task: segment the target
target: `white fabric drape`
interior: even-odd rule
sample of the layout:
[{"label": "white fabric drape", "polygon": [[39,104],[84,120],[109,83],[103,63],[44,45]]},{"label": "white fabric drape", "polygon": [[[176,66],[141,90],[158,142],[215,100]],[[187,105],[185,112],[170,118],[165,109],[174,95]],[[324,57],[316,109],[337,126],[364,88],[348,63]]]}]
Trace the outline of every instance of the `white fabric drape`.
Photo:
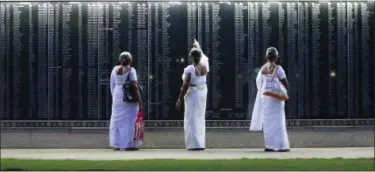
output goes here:
[{"label": "white fabric drape", "polygon": [[184,114],[184,125],[185,143],[186,149],[205,148],[205,130],[206,132],[205,123],[206,106],[207,96],[206,75],[202,76],[197,76],[195,72],[195,67],[192,65],[188,65],[184,70],[182,78],[184,81],[189,73],[191,77],[190,86],[185,95],[184,100],[185,109]]},{"label": "white fabric drape", "polygon": [[185,143],[186,149],[205,148],[205,135],[206,131],[205,122],[206,104],[207,98],[207,88],[206,84],[201,84],[201,85],[190,87],[187,92],[185,96],[185,100],[184,125]]},{"label": "white fabric drape", "polygon": [[112,112],[110,121],[109,134],[110,134],[109,138],[110,146],[116,148],[123,148],[138,147],[142,145],[142,141],[135,141],[133,140],[135,124],[136,119],[138,110],[138,103],[127,103],[123,101],[123,94],[122,87],[126,80],[129,74],[130,76],[130,81],[137,81],[137,77],[135,69],[133,68],[128,72],[122,75],[116,75],[117,68],[115,67],[112,71],[111,75],[110,84],[110,88],[112,96]]},{"label": "white fabric drape", "polygon": [[[285,149],[289,149],[289,142],[287,133],[286,129],[285,110],[285,102],[263,95],[266,78],[271,77],[261,73],[263,68],[258,72],[256,80],[257,90],[258,88],[256,99],[254,105],[250,127],[250,131],[259,131],[263,130],[264,135],[265,147],[269,149],[280,150]],[[285,73],[282,67],[279,66],[278,70],[276,74],[277,78],[281,79],[285,78]]]}]

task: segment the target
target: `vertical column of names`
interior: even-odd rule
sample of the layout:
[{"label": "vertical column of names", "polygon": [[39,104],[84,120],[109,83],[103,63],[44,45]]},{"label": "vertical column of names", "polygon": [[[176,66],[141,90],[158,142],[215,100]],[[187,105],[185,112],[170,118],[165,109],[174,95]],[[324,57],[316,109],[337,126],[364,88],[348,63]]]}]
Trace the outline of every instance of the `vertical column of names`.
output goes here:
[{"label": "vertical column of names", "polygon": [[77,96],[78,100],[77,101],[78,105],[77,110],[78,108],[78,119],[84,119],[84,104],[83,106],[84,98],[84,93],[87,93],[88,89],[85,89],[86,85],[84,87],[85,73],[86,68],[85,66],[83,56],[83,51],[82,46],[83,42],[83,38],[82,34],[83,30],[82,19],[82,5],[83,4],[79,3],[76,8],[79,8],[77,9],[78,15],[77,13],[76,19],[78,19],[76,28],[77,42],[75,53],[77,53],[76,55],[78,64],[76,65],[78,70],[77,75],[77,81],[78,81],[76,86],[78,87],[77,90]]},{"label": "vertical column of names", "polygon": [[[368,19],[369,33],[369,38],[367,43],[369,51],[368,54],[369,60],[369,64],[368,64],[370,72],[374,74],[375,62],[375,49],[371,50],[371,47],[375,47],[375,1],[371,2],[368,2],[369,20]],[[368,78],[369,80],[369,84],[368,89],[369,87],[369,103],[367,104],[369,108],[369,114],[365,117],[368,118],[373,116],[371,115],[375,113],[375,109],[373,108],[375,104],[375,96],[371,96],[370,95],[375,95],[375,76],[370,73]],[[370,70],[373,69],[373,71]]]},{"label": "vertical column of names", "polygon": [[[235,89],[235,107],[237,108],[244,109],[244,105],[243,103],[245,102],[244,95],[244,90],[243,92],[244,86],[249,82],[247,81],[248,75],[248,63],[247,52],[245,55],[245,40],[247,36],[244,29],[245,29],[244,22],[246,21],[245,18],[245,14],[246,6],[243,5],[243,3],[235,3],[235,17],[234,21],[235,33],[234,32],[235,40],[235,74],[236,78]],[[236,117],[243,118],[244,116],[237,114]]]},{"label": "vertical column of names", "polygon": [[22,119],[21,115],[23,111],[22,103],[21,103],[24,97],[22,97],[21,68],[25,66],[20,65],[23,59],[22,56],[24,51],[29,50],[29,46],[25,46],[29,43],[20,40],[29,40],[23,37],[28,36],[29,31],[25,25],[21,26],[21,22],[23,25],[24,23],[28,26],[28,13],[28,9],[29,5],[25,4],[15,4],[11,7],[13,7],[12,20],[13,20],[12,37],[13,38],[12,43],[12,53],[13,57],[12,62],[13,60],[12,67],[12,94],[11,96],[13,101],[12,106],[12,115],[13,119]]},{"label": "vertical column of names", "polygon": [[[212,17],[211,38],[211,46],[212,44],[211,53],[212,65],[211,69],[212,77],[211,88],[212,86],[212,108],[218,110],[220,109],[219,104],[222,97],[222,95],[221,91],[219,87],[220,79],[219,71],[222,63],[219,59],[220,55],[219,49],[220,43],[220,37],[219,33],[220,27],[220,23],[221,19],[219,15],[220,5],[221,4],[216,3],[212,3],[211,17]],[[216,112],[215,110],[211,117],[212,119],[216,119],[220,118],[220,113]]]},{"label": "vertical column of names", "polygon": [[286,44],[287,48],[286,49],[287,51],[285,59],[287,60],[288,67],[286,71],[290,82],[289,85],[289,95],[290,99],[287,104],[288,111],[289,117],[294,118],[300,117],[298,111],[299,98],[298,94],[299,86],[298,88],[299,82],[299,76],[298,69],[297,64],[298,66],[298,61],[297,52],[297,40],[298,42],[297,27],[298,23],[297,14],[298,11],[296,2],[286,2],[287,11],[286,9],[287,19],[286,29],[287,35],[287,40]]},{"label": "vertical column of names", "polygon": [[[21,85],[28,86],[28,95],[27,95],[29,99],[28,104],[24,108],[28,110],[28,119],[37,119],[46,114],[44,110],[46,101],[45,90],[36,92],[36,87],[43,87],[43,86],[47,89],[45,85],[46,83],[45,77],[46,71],[44,74],[40,74],[39,71],[44,69],[40,67],[40,63],[44,63],[38,61],[41,59],[36,59],[36,55],[40,54],[40,49],[46,50],[46,48],[39,48],[39,42],[43,42],[42,44],[47,45],[43,41],[45,40],[39,41],[37,36],[39,32],[38,29],[34,29],[34,24],[38,28],[39,21],[35,21],[35,13],[39,14],[38,5],[29,4],[27,24],[28,24],[28,30],[27,34],[28,38],[27,49],[28,49],[27,53],[28,59],[27,57],[28,65],[28,82]],[[42,107],[38,106],[37,109],[35,105],[35,100],[38,100],[38,103],[45,105]],[[44,51],[40,56],[45,56]],[[21,82],[24,82],[25,79],[21,78]],[[22,91],[22,95],[26,97],[26,93],[25,95]],[[35,75],[35,72],[39,72],[38,75]],[[38,82],[34,81],[38,78]],[[25,62],[25,59],[20,60]],[[22,40],[23,43],[27,41]],[[39,20],[39,15],[38,18]]]},{"label": "vertical column of names", "polygon": [[0,73],[2,73],[0,76],[0,86],[0,119],[6,119],[5,107],[6,89],[6,84],[7,86],[6,79],[6,60],[5,56],[6,52],[6,48],[5,31],[5,27],[6,23],[5,6],[4,4],[0,3]]},{"label": "vertical column of names", "polygon": [[128,25],[127,23],[128,29],[127,28],[128,36],[128,45],[127,50],[131,52],[132,48],[132,39],[133,35],[132,32],[134,28],[133,27],[133,22],[134,24],[133,17],[133,3],[130,3],[128,7],[126,8],[127,16],[128,17],[126,21],[127,21]]},{"label": "vertical column of names", "polygon": [[163,119],[167,119],[168,117],[168,113],[171,107],[170,106],[171,102],[170,101],[171,97],[170,86],[170,70],[165,70],[170,68],[171,59],[170,54],[170,36],[168,31],[169,31],[171,25],[169,20],[170,18],[170,9],[175,5],[171,5],[167,3],[162,3],[161,6],[161,29],[160,27],[162,37],[161,38],[162,42],[161,51],[161,55],[162,69],[161,67],[162,75],[161,82],[162,92],[161,96],[162,104],[162,114]]},{"label": "vertical column of names", "polygon": [[[262,3],[261,10],[262,8],[261,15],[262,13],[262,17],[261,34],[263,39],[260,41],[262,41],[261,45],[261,52],[265,52],[265,51],[268,47],[270,44],[270,36],[272,31],[272,27],[269,24],[271,9],[271,4],[269,3]],[[283,50],[279,48],[278,50],[280,51],[284,51]]]},{"label": "vertical column of names", "polygon": [[132,41],[133,37],[132,33],[133,25],[133,10],[134,6],[133,3],[125,2],[121,2],[117,3],[112,3],[113,8],[112,12],[113,16],[113,41],[112,62],[113,62],[112,66],[118,64],[118,58],[119,54],[123,51],[127,51],[132,52]]},{"label": "vertical column of names", "polygon": [[319,93],[320,77],[320,46],[319,42],[321,33],[320,22],[321,19],[319,18],[320,14],[320,3],[311,3],[311,14],[312,12],[311,19],[311,37],[312,35],[311,49],[312,53],[311,54],[311,60],[313,69],[312,88],[312,97],[313,101],[312,106],[313,111],[312,112],[313,118],[319,116],[321,111],[320,106],[321,106]]},{"label": "vertical column of names", "polygon": [[60,51],[59,49],[60,45],[60,41],[59,37],[60,33],[59,25],[60,17],[60,8],[59,3],[48,3],[48,42],[48,112],[49,116],[53,119],[58,119],[61,113],[60,108],[60,104],[61,104],[59,95],[60,89],[60,67],[61,69],[60,62]]},{"label": "vertical column of names", "polygon": [[204,12],[203,14],[204,10],[203,9],[204,7],[201,2],[200,2],[196,4],[196,8],[197,12],[196,11],[197,17],[197,36],[196,34],[197,38],[197,40],[201,45],[201,49],[202,47],[203,51],[207,51],[207,49],[203,46],[205,45],[203,40],[205,39],[203,37],[204,33],[204,29],[203,31],[204,26],[202,25],[204,25],[203,20],[204,20],[203,16],[204,18]]},{"label": "vertical column of names", "polygon": [[328,2],[327,6],[328,10],[327,18],[328,20],[328,35],[327,39],[328,51],[327,55],[328,59],[328,69],[330,77],[329,76],[328,83],[328,96],[329,102],[328,100],[329,105],[328,110],[330,117],[335,116],[337,111],[336,107],[337,97],[338,96],[336,92],[338,90],[334,87],[336,86],[335,77],[336,71],[337,65],[336,67],[337,62],[334,60],[338,58],[338,57],[335,51],[337,47],[336,37],[338,36],[336,24],[337,23],[333,22],[338,20],[337,15],[337,3],[334,3]]},{"label": "vertical column of names", "polygon": [[309,91],[310,73],[308,48],[309,42],[309,4],[306,2],[299,2],[298,9],[298,62],[299,87],[299,91],[298,98],[299,102],[298,105],[299,113],[298,113],[300,118],[304,118],[308,117],[311,111],[309,105],[311,96],[309,96],[310,92]]},{"label": "vertical column of names", "polygon": [[161,71],[162,71],[159,66],[161,65],[159,65],[162,61],[160,53],[159,42],[160,42],[160,38],[159,34],[160,30],[159,9],[160,3],[154,3],[150,6],[155,8],[151,9],[153,16],[152,23],[149,24],[152,25],[151,35],[153,39],[152,40],[152,53],[153,57],[150,65],[152,70],[152,78],[151,78],[149,83],[151,86],[151,90],[149,91],[154,91],[154,94],[150,94],[151,107],[152,113],[156,115],[152,117],[155,119],[160,119],[161,109],[161,105],[160,101],[161,96],[160,91],[160,81]]},{"label": "vertical column of names", "polygon": [[[148,11],[147,4],[145,3],[138,3],[137,6],[137,21],[136,25],[137,37],[136,46],[137,44],[137,55],[136,62],[137,66],[138,80],[142,85],[144,89],[148,88],[148,35]],[[149,91],[145,90],[146,92],[143,102],[143,109],[146,110],[148,109],[148,102],[147,104],[148,96],[147,92]]]},{"label": "vertical column of names", "polygon": [[197,4],[193,2],[194,3],[187,3],[187,12],[188,10],[187,17],[187,36],[188,34],[187,45],[188,45],[187,49],[190,50],[192,47],[193,42],[196,37],[197,39]]},{"label": "vertical column of names", "polygon": [[[238,30],[236,31],[237,26],[227,23],[236,23],[236,18],[241,18],[244,20],[246,12],[244,11],[242,7],[239,7],[239,12],[236,16],[236,5],[229,2],[224,3],[219,3],[218,11],[220,18],[218,33],[221,36],[216,41],[220,41],[217,49],[218,55],[216,59],[218,70],[218,74],[220,79],[217,83],[220,90],[221,96],[219,101],[220,111],[220,119],[223,120],[227,119],[230,120],[238,120],[244,118],[244,108],[236,108],[236,82],[238,82],[238,78],[242,78],[241,73],[236,73],[236,59],[241,58],[242,62],[246,61],[247,59],[245,47],[245,39],[242,39],[239,44],[236,45],[236,34],[242,34],[245,38],[244,29],[245,25],[243,21],[239,23]],[[227,58],[236,54],[241,57]],[[239,91],[245,92],[245,90],[242,86]],[[244,107],[244,101],[242,101],[240,107]],[[241,95],[240,99],[245,96]],[[213,68],[217,66],[214,64]],[[214,40],[212,44],[215,44]],[[213,82],[216,82],[214,78]],[[213,6],[213,11],[215,8]],[[234,72],[227,73],[231,71]],[[241,69],[238,71],[241,72]]]},{"label": "vertical column of names", "polygon": [[[199,22],[199,27],[204,27],[204,33],[202,33],[202,36],[204,36],[204,42],[201,36],[199,35],[200,38],[198,38],[201,42],[202,48],[204,49],[204,53],[209,57],[207,58],[212,58],[211,55],[211,36],[210,32],[211,28],[210,13],[210,5],[206,2],[203,6],[200,2],[200,7],[198,11],[200,14],[200,11],[201,9],[203,14],[204,12],[204,16],[202,16],[202,22]],[[210,75],[211,77],[211,73],[209,73],[207,80],[208,80],[208,84],[211,85],[212,81]],[[211,104],[210,106],[212,106]]]},{"label": "vertical column of names", "polygon": [[[48,37],[47,33],[48,29],[48,12],[47,14],[48,7],[48,3],[39,3],[38,6],[37,15],[38,13],[37,22],[38,29],[36,33],[38,34],[37,41],[37,62],[38,66],[37,69],[38,73],[37,78],[33,78],[38,81],[37,85],[31,82],[30,81],[30,86],[36,85],[38,88],[37,100],[38,108],[38,114],[39,118],[45,119],[49,119],[50,115],[48,112],[48,98],[48,46]],[[33,43],[32,36],[30,36],[29,45],[30,49],[34,48],[33,47]],[[33,56],[34,53],[29,53],[30,59],[36,59]],[[29,102],[36,102],[33,97]],[[33,114],[29,114],[30,118]],[[33,28],[31,24],[30,29]]]},{"label": "vertical column of names", "polygon": [[259,63],[259,55],[260,57],[259,50],[259,30],[259,7],[257,2],[248,2],[248,32],[247,30],[248,36],[248,53],[249,58],[248,63],[248,67],[250,71],[253,74],[248,77],[249,91],[249,108],[248,106],[249,117],[247,118],[251,119],[251,116],[255,100],[255,98],[257,94],[257,88],[255,80],[258,73],[258,69]]},{"label": "vertical column of names", "polygon": [[347,10],[348,12],[348,24],[349,36],[348,41],[349,49],[348,47],[349,52],[348,63],[348,118],[356,117],[359,113],[359,97],[356,90],[360,89],[358,86],[359,81],[358,72],[354,69],[357,67],[360,48],[359,41],[359,28],[358,30],[359,23],[359,19],[358,15],[359,11],[359,6],[357,2],[347,2],[348,6]]},{"label": "vertical column of names", "polygon": [[87,99],[86,103],[87,111],[87,119],[98,119],[98,113],[97,109],[98,103],[98,93],[97,95],[98,89],[98,66],[96,66],[96,62],[98,58],[98,45],[102,44],[102,40],[98,39],[99,33],[98,28],[98,21],[102,21],[97,17],[103,15],[102,7],[100,10],[99,8],[102,4],[94,3],[87,4],[87,61],[87,80],[86,85]]},{"label": "vertical column of names", "polygon": [[370,29],[370,22],[373,26],[374,21],[370,21],[370,15],[374,15],[374,11],[370,11],[369,9],[374,10],[374,6],[373,2],[360,2],[361,23],[360,27],[361,37],[361,41],[360,43],[361,47],[360,52],[361,50],[361,63],[360,67],[361,83],[360,93],[361,97],[361,105],[360,109],[362,109],[361,113],[357,115],[363,116],[370,115],[366,117],[373,117],[373,113],[370,113],[370,108],[374,109],[373,103],[371,100],[370,96],[374,96],[370,90],[374,88],[373,87],[374,83],[370,83],[370,80],[374,78],[373,71],[373,66],[372,62],[375,57],[371,56],[371,52],[374,47],[374,44],[370,42],[374,42],[373,37],[370,33],[375,31]]},{"label": "vertical column of names", "polygon": [[[289,7],[288,3],[278,3],[278,39],[279,37],[278,44],[279,42],[278,49],[279,57],[278,63],[281,63],[288,78],[291,77],[297,73],[290,73],[288,70],[290,69],[290,65],[293,61],[293,57],[288,56],[290,46],[289,43],[290,37],[295,33],[288,33],[291,31],[290,28],[290,23],[288,10],[290,10]],[[292,109],[291,108],[294,104],[290,101],[293,99],[291,99],[286,102],[286,115],[289,117],[294,117],[294,113],[292,113]],[[291,88],[289,91],[289,96],[292,96],[291,92],[290,94]],[[265,51],[267,47],[264,47],[262,51]],[[293,79],[289,79],[289,83],[291,80]],[[288,35],[291,34],[290,36]],[[265,61],[267,60],[266,58]]]},{"label": "vertical column of names", "polygon": [[[111,70],[112,68],[112,63],[111,65],[112,58],[107,58],[112,56],[109,51],[109,31],[113,30],[113,28],[110,28],[109,21],[109,10],[110,4],[104,3],[99,3],[97,7],[97,24],[98,28],[97,30],[98,38],[94,41],[98,41],[98,61],[99,81],[102,81],[107,83],[108,85]],[[92,10],[93,14],[95,12],[94,9],[88,9],[90,10],[88,11]],[[113,10],[113,13],[117,12]]]},{"label": "vertical column of names", "polygon": [[[125,14],[127,8],[131,8],[131,4],[127,2],[114,2],[112,3],[102,3],[106,5],[104,5],[102,14],[104,15],[102,20],[99,25],[102,34],[101,41],[105,41],[105,43],[103,42],[100,50],[103,57],[99,57],[100,69],[99,77],[100,81],[100,95],[99,93],[100,103],[98,104],[105,104],[105,107],[100,107],[99,112],[99,119],[109,119],[111,112],[111,108],[112,99],[110,91],[110,81],[111,72],[114,66],[119,64],[119,60],[118,57],[122,50],[123,45],[131,40],[125,40],[124,42],[120,41],[124,34],[126,38],[128,34],[128,23],[124,23],[127,21],[127,13]],[[108,55],[103,53],[106,52],[106,48],[108,51]],[[109,12],[107,19],[107,8]],[[123,22],[123,16],[124,18],[125,22]],[[107,58],[111,56],[111,59]],[[108,66],[105,65],[108,64]]]},{"label": "vertical column of names", "polygon": [[153,18],[152,17],[153,12],[152,7],[152,3],[148,3],[147,18],[147,25],[148,23],[147,32],[147,48],[148,46],[147,53],[147,57],[148,63],[147,67],[148,71],[147,82],[147,98],[145,101],[147,100],[147,120],[150,120],[155,117],[154,116],[150,114],[153,112],[153,106],[151,105],[153,96],[152,87],[153,78],[152,73],[152,68],[151,66],[154,58],[150,55],[152,55],[152,29],[153,25],[152,22]]},{"label": "vertical column of names", "polygon": [[[287,19],[289,19],[286,13],[287,13],[288,8],[286,3],[278,3],[278,18],[279,22],[278,23],[279,33],[278,38],[279,36],[279,42],[278,40],[279,45],[278,47],[279,55],[282,59],[286,58],[290,58],[284,53],[288,52],[287,50],[288,46],[286,40],[285,42],[285,38],[289,38],[287,37],[288,33],[288,28],[289,24],[287,21]],[[289,59],[285,61],[289,62]],[[265,48],[267,48],[266,46]],[[279,60],[281,60],[280,58]],[[287,104],[288,106],[288,103]]]},{"label": "vertical column of names", "polygon": [[348,48],[347,44],[348,44],[347,38],[348,34],[347,29],[346,2],[338,2],[337,5],[337,18],[336,22],[337,28],[337,32],[338,34],[336,38],[337,46],[337,54],[338,58],[336,58],[337,60],[337,86],[336,86],[338,93],[337,99],[338,99],[337,113],[339,118],[347,118],[346,114],[348,109],[347,101],[347,97],[346,95],[348,94],[346,85],[348,81],[346,75],[347,77],[347,70]]},{"label": "vertical column of names", "polygon": [[[112,6],[112,11],[113,23],[112,21],[113,27],[113,32],[112,37],[113,35],[112,46],[112,60],[113,64],[110,65],[113,66],[118,63],[118,57],[121,52],[120,45],[120,38],[122,34],[121,32],[120,34],[120,25],[122,21],[121,20],[121,15],[122,9],[121,4],[117,4],[113,3]],[[128,28],[124,28],[126,32],[128,31]],[[127,3],[126,5],[128,5]]]},{"label": "vertical column of names", "polygon": [[5,63],[6,61],[5,70],[5,79],[6,87],[5,89],[6,93],[5,98],[6,96],[5,105],[5,115],[7,119],[11,119],[12,109],[11,110],[12,105],[11,98],[11,88],[12,90],[11,83],[11,72],[12,68],[11,67],[12,64],[10,55],[12,52],[10,46],[11,48],[11,35],[12,31],[11,26],[11,5],[7,4],[6,4],[4,10],[5,8],[5,24],[5,30],[4,41],[6,49],[5,54]]},{"label": "vertical column of names", "polygon": [[136,27],[134,20],[133,8],[136,9],[136,3],[122,2],[117,3],[113,3],[113,58],[113,62],[112,66],[119,63],[118,62],[118,58],[119,54],[123,51],[127,51],[131,53],[133,49],[132,45],[133,37],[136,37],[136,32],[132,33],[134,32]]},{"label": "vertical column of names", "polygon": [[205,2],[206,3],[199,3],[198,16],[198,30],[199,34],[198,39],[206,56],[209,58],[210,70],[211,70],[208,74],[206,80],[207,78],[207,87],[209,88],[207,96],[207,106],[206,117],[211,117],[213,112],[214,106],[213,108],[212,101],[212,91],[210,88],[212,85],[212,63],[211,44],[211,29],[210,12],[210,7],[209,3]]},{"label": "vertical column of names", "polygon": [[62,62],[62,113],[60,119],[68,119],[73,112],[72,109],[72,103],[73,99],[72,90],[73,90],[72,85],[74,88],[72,81],[72,58],[71,51],[72,53],[71,42],[70,42],[72,35],[72,29],[70,25],[71,20],[72,4],[62,4],[62,34],[61,32],[62,38],[61,54]]},{"label": "vertical column of names", "polygon": [[[28,105],[26,108],[28,111],[28,118],[33,120],[33,113],[37,117],[43,116],[42,111],[44,107],[36,106],[38,101],[34,101],[42,98],[41,94],[44,92],[38,87],[40,83],[42,87],[42,85],[40,81],[43,80],[43,74],[38,73],[41,69],[39,63],[44,63],[35,59],[35,55],[39,53],[38,38],[36,38],[34,43],[34,35],[38,35],[38,30],[34,30],[33,24],[37,23],[39,21],[33,21],[34,17],[32,12],[38,12],[38,8],[33,8],[32,4],[29,4],[29,10],[27,11],[28,15],[27,14],[28,20],[21,20],[21,26],[23,23],[23,21],[27,21],[28,27],[27,25],[28,31],[24,36],[28,36],[27,48],[28,52],[27,55],[27,59],[21,59],[21,61],[28,61],[28,86],[29,84],[28,91]],[[26,42],[25,40],[22,40],[21,43]],[[24,68],[21,66],[20,64],[20,68]],[[37,87],[39,89],[37,92]],[[20,94],[24,96],[23,93]],[[42,56],[45,54],[41,54]],[[35,82],[38,80],[39,82]],[[37,73],[37,75],[34,74]],[[22,76],[22,71],[21,74]],[[21,81],[22,83],[22,78]]]},{"label": "vertical column of names", "polygon": [[[112,45],[118,45],[119,39],[118,27],[120,14],[120,9],[118,5],[107,3],[99,3],[97,8],[98,12],[98,24],[97,22],[98,28],[98,53],[98,83],[99,81],[98,89],[99,93],[98,102],[99,105],[105,105],[103,106],[98,106],[98,118],[103,119],[109,119],[111,112],[111,95],[109,86],[110,80],[111,71],[114,65],[112,62],[118,62],[118,53],[116,56],[115,51],[119,51],[117,46],[111,46],[113,41],[115,43]],[[110,19],[113,19],[112,23],[110,23]]]}]

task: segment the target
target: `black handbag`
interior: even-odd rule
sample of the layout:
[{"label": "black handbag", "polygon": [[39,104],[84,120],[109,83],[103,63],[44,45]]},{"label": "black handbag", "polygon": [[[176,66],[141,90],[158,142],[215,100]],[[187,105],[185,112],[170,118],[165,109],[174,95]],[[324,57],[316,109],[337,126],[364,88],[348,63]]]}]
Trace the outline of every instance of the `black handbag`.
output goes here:
[{"label": "black handbag", "polygon": [[139,98],[142,99],[138,101],[136,98],[135,91],[133,91],[133,87],[131,85],[130,79],[131,71],[132,67],[129,72],[126,80],[125,83],[122,88],[123,92],[123,101],[129,103],[133,103],[142,102],[143,92],[143,87],[137,81],[137,86],[141,97]]}]

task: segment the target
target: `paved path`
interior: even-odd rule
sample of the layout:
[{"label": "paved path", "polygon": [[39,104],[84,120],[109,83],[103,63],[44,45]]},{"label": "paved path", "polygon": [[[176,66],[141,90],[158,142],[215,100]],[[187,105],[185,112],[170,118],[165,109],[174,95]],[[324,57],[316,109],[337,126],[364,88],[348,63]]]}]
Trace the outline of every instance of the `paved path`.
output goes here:
[{"label": "paved path", "polygon": [[236,159],[247,158],[251,159],[264,158],[287,159],[302,158],[374,158],[374,147],[368,147],[364,148],[300,148],[292,149],[291,152],[283,153],[266,153],[261,149],[208,149],[202,152],[192,152],[180,149],[148,149],[135,152],[131,152],[119,151],[115,152],[109,149],[1,149],[1,158],[24,159],[63,159],[86,160],[128,160],[151,159]]}]

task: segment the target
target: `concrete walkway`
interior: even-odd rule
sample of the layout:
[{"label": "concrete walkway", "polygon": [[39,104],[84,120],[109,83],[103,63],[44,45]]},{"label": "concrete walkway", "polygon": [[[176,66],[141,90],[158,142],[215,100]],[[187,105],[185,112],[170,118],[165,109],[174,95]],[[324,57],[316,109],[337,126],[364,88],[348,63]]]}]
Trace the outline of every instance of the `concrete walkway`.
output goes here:
[{"label": "concrete walkway", "polygon": [[18,159],[62,159],[85,160],[130,160],[153,159],[237,159],[246,158],[250,159],[265,158],[284,159],[307,158],[374,158],[374,147],[362,147],[360,148],[299,148],[291,149],[291,152],[283,153],[273,152],[275,153],[269,153],[263,152],[263,149],[210,149],[200,152],[192,152],[180,149],[146,149],[135,152],[131,152],[119,151],[115,152],[110,149],[1,149],[1,158],[3,159],[7,158]]}]

